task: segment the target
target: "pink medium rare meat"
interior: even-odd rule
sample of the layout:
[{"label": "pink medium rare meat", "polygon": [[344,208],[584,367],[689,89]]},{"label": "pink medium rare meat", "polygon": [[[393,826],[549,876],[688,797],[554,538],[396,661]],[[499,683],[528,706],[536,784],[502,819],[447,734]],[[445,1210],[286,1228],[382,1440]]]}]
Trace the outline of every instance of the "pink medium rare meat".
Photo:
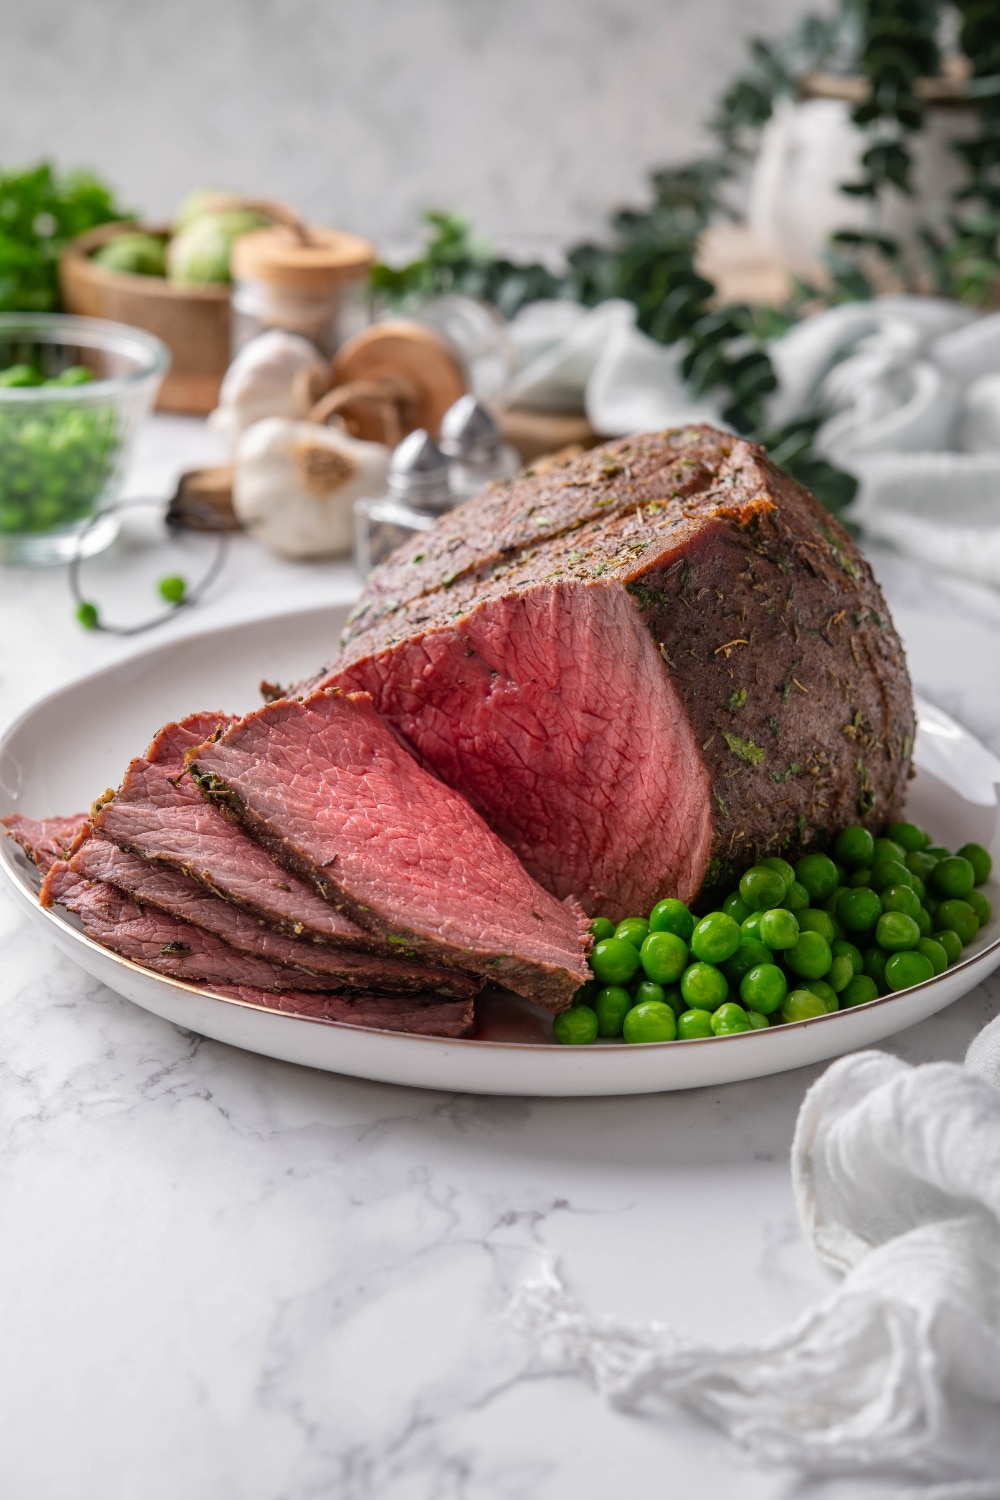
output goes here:
[{"label": "pink medium rare meat", "polygon": [[107,948],[158,973],[192,983],[245,983],[259,989],[333,991],[345,987],[328,976],[314,975],[235,950],[218,937],[180,919],[149,907],[141,908],[133,899],[104,882],[87,880],[73,872],[65,861],[55,862],[42,885],[42,905],[58,904],[79,915],[86,933]]},{"label": "pink medium rare meat", "polygon": [[389,954],[391,949],[319,897],[311,886],[277,865],[262,847],[205,800],[184,767],[184,754],[214,733],[217,726],[235,722],[223,715],[198,714],[163,728],[143,756],[131,762],[120,789],[94,806],[93,832],[122,849],[169,866],[199,882],[206,889],[280,931],[306,940]]},{"label": "pink medium rare meat", "polygon": [[646,911],[663,896],[708,900],[742,868],[771,853],[794,859],[854,821],[877,829],[898,816],[907,784],[915,729],[912,696],[903,651],[869,564],[841,525],[755,445],[705,426],[624,438],[547,470],[491,486],[392,554],[369,578],[329,671],[298,692],[332,686],[370,693],[378,711],[440,778],[465,795],[537,880],[558,896],[573,893],[592,912],[615,918]]},{"label": "pink medium rare meat", "polygon": [[44,874],[57,859],[65,858],[89,826],[89,814],[79,814],[63,817],[52,817],[38,820],[15,814],[1,819],[7,835],[13,839]]},{"label": "pink medium rare meat", "polygon": [[87,838],[68,862],[69,871],[85,879],[104,881],[140,903],[190,923],[222,939],[234,949],[288,968],[329,978],[330,983],[368,991],[433,992],[462,999],[474,995],[482,984],[456,971],[399,958],[358,952],[308,941],[269,928],[253,915],[223,900],[175,868],[119,849],[104,839]]},{"label": "pink medium rare meat", "polygon": [[469,1035],[474,1023],[474,1004],[471,998],[463,1000],[445,999],[440,996],[358,994],[324,995],[290,991],[274,993],[243,986],[214,985],[213,994],[278,1011],[306,1016],[313,1020],[421,1035],[459,1038]]},{"label": "pink medium rare meat", "polygon": [[464,968],[506,986],[557,1011],[568,1006],[577,988],[587,980],[588,925],[575,902],[560,902],[542,889],[464,798],[421,768],[377,715],[368,696],[334,691],[270,703],[187,755],[188,765],[204,794],[247,828],[283,866],[307,879],[339,910],[385,939],[434,960]]}]

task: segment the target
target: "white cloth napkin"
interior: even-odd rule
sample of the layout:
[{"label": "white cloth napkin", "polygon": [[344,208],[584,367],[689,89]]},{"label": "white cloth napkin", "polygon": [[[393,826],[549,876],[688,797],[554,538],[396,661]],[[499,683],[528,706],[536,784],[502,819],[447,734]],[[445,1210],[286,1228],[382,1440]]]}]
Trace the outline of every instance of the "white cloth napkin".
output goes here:
[{"label": "white cloth napkin", "polygon": [[683,1344],[660,1326],[628,1327],[591,1318],[574,1302],[551,1267],[521,1288],[514,1308],[519,1322],[538,1340],[542,1366],[585,1376],[620,1409],[649,1411],[664,1403],[677,1402],[713,1422],[763,1462],[792,1465],[810,1476],[894,1476],[905,1487],[892,1493],[930,1500],[996,1500],[1000,1493],[1000,1017],[974,1040],[964,1064],[936,1063],[913,1067],[885,1053],[863,1052],[837,1060],[809,1090],[801,1108],[792,1148],[793,1181],[800,1219],[820,1258],[845,1278],[827,1299],[783,1332],[758,1346],[712,1349]]}]

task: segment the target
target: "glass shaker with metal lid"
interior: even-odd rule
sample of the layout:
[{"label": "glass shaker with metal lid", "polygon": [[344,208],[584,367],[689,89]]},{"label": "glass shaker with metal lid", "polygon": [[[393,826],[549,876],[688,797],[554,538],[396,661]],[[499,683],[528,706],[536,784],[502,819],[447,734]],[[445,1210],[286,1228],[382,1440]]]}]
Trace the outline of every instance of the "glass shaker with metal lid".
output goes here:
[{"label": "glass shaker with metal lid", "polygon": [[497,422],[487,407],[474,394],[469,393],[459,399],[445,414],[441,422],[440,447],[450,461],[450,482],[456,504],[474,495],[491,482],[510,477],[521,468],[521,460],[516,450],[503,441]]},{"label": "glass shaker with metal lid", "polygon": [[455,503],[449,480],[449,460],[424,428],[409,433],[395,449],[390,461],[386,495],[375,498],[360,498],[355,503],[356,563],[364,578],[393,551],[418,532],[429,529],[440,515]]}]

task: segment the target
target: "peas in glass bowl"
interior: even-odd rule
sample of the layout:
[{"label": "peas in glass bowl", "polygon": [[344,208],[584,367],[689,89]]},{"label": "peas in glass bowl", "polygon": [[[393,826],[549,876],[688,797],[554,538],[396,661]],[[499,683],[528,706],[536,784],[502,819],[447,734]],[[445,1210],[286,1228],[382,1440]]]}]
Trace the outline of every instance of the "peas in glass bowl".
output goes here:
[{"label": "peas in glass bowl", "polygon": [[[138,427],[149,412],[170,358],[161,341],[143,331],[110,322],[61,314],[0,314],[0,564],[46,565],[67,562],[77,549],[79,533],[117,498]],[[83,553],[92,555],[112,542],[118,523],[111,515],[88,530]]]}]

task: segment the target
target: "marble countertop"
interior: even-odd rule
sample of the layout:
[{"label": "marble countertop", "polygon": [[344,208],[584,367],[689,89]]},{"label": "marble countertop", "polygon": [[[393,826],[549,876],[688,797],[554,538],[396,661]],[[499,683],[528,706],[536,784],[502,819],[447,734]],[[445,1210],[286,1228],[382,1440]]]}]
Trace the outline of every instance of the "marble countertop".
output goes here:
[{"label": "marble countertop", "polygon": [[[187,1035],[118,998],[38,938],[0,891],[0,1408],[0,1494],[14,1500],[314,1500],[581,1500],[625,1493],[772,1500],[869,1500],[872,1483],[803,1486],[791,1471],[750,1469],[722,1438],[681,1413],[648,1422],[616,1413],[579,1381],[545,1373],[506,1315],[513,1289],[545,1258],[592,1311],[664,1323],[696,1341],[735,1343],[777,1331],[832,1287],[797,1230],[786,1158],[797,1108],[818,1067],[718,1089],[628,1099],[542,1100],[446,1096],[313,1073]],[[137,649],[216,624],[348,597],[358,584],[346,565],[290,566],[237,538],[222,582],[209,601],[150,636],[124,640],[84,633],[73,620],[64,573],[0,570],[0,729],[40,694]],[[1000,595],[880,552],[873,559],[906,644],[916,686],[1000,751]],[[885,1045],[907,1059],[959,1058],[973,1034],[998,1010],[1000,977]],[[213,453],[199,425],[159,419],[149,431],[131,488],[163,493],[174,470]],[[137,533],[87,571],[93,592],[140,611],[161,571]]]}]

